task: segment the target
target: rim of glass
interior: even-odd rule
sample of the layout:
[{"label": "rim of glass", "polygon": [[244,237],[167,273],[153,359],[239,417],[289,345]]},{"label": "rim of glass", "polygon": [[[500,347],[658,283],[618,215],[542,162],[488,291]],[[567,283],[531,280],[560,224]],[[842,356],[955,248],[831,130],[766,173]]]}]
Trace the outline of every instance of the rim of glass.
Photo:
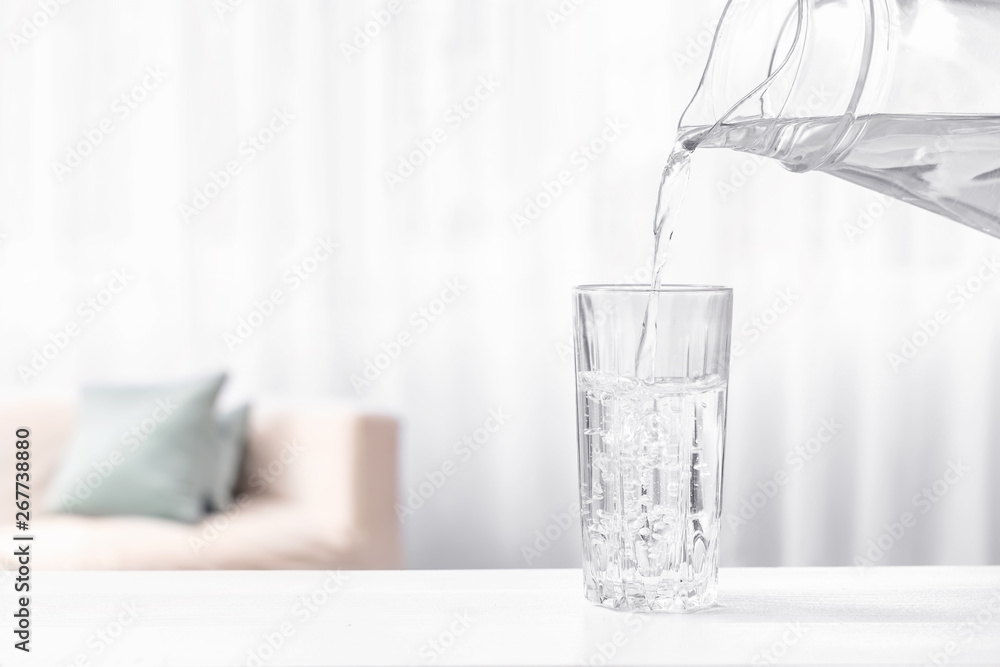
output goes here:
[{"label": "rim of glass", "polygon": [[578,285],[573,288],[573,292],[618,293],[724,293],[732,292],[732,288],[715,285],[662,285],[654,290],[649,284],[593,284],[589,285]]}]

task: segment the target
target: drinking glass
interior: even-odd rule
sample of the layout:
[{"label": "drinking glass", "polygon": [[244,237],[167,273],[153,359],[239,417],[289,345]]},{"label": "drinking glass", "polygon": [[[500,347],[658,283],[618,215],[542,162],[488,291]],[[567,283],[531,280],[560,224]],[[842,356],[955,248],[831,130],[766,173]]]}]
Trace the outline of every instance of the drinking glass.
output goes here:
[{"label": "drinking glass", "polygon": [[[574,287],[576,383],[584,581],[587,600],[612,608],[639,611],[691,611],[713,605],[716,599],[724,442],[732,317],[732,289],[710,286],[593,285]],[[647,340],[652,361],[638,377],[636,372],[644,321],[649,317]]]}]

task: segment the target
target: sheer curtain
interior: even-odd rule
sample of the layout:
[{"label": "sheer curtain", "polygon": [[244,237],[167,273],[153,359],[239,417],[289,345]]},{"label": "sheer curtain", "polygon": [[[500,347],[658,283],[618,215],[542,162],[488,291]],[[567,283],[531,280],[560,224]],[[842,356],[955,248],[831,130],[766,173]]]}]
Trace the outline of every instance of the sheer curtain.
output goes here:
[{"label": "sheer curtain", "polygon": [[[230,399],[271,395],[334,396],[391,411],[402,419],[401,511],[410,567],[569,567],[579,563],[579,531],[568,522],[577,494],[569,288],[575,283],[647,280],[654,189],[680,113],[697,82],[721,2],[240,2],[91,2],[59,5],[11,1],[0,9],[7,44],[0,62],[0,312],[4,335],[0,381],[6,395],[63,392],[90,381],[147,381],[223,367],[231,371]],[[668,271],[668,280],[733,285],[736,303],[724,508],[723,565],[1000,563],[996,443],[1000,436],[1000,398],[998,240],[820,174],[794,175],[744,156],[708,151],[695,157],[694,176]]]}]

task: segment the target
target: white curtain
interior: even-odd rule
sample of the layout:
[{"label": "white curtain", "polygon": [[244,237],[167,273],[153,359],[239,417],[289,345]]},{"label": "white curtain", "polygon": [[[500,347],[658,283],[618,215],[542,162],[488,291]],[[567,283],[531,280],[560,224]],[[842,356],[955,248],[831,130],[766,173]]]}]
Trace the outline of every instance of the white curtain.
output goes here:
[{"label": "white curtain", "polygon": [[[229,400],[273,394],[341,397],[391,411],[403,420],[401,498],[423,491],[422,505],[403,518],[410,567],[553,567],[579,564],[579,528],[564,521],[577,495],[569,289],[573,284],[646,280],[654,190],[679,115],[697,83],[721,1],[369,2],[24,2],[0,6],[0,315],[4,337],[0,381],[7,395],[61,392],[91,381],[148,381],[223,367],[231,372]],[[740,155],[709,151],[699,156],[668,271],[670,281],[721,283],[736,288],[735,339],[742,347],[732,366],[722,549],[724,565],[943,564],[1000,563],[998,500],[1000,278],[977,283],[981,264],[1000,258],[1000,241],[821,174],[794,175]],[[905,337],[923,344],[904,364],[890,362]],[[45,364],[36,376],[26,373],[37,350]],[[979,291],[959,299],[956,287],[968,283]]]}]

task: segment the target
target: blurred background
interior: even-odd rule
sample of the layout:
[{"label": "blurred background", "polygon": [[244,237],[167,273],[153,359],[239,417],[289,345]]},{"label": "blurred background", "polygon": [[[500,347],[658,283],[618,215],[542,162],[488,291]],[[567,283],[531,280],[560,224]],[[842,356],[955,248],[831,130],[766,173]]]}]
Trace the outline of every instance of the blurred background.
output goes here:
[{"label": "blurred background", "polygon": [[[570,291],[575,283],[648,282],[656,187],[680,115],[697,86],[723,1],[393,2],[16,2],[0,6],[5,52],[0,61],[0,388],[7,398],[72,394],[84,383],[149,383],[226,369],[231,377],[222,402],[332,399],[399,419],[398,516],[407,568],[576,567],[580,566]],[[796,175],[748,155],[708,150],[695,155],[693,177],[666,271],[667,282],[724,284],[736,290],[721,564],[725,565],[1000,564],[1000,452],[1000,358],[996,344],[1000,323],[1000,240],[819,173]],[[36,367],[31,359],[72,321],[80,332]]]}]

